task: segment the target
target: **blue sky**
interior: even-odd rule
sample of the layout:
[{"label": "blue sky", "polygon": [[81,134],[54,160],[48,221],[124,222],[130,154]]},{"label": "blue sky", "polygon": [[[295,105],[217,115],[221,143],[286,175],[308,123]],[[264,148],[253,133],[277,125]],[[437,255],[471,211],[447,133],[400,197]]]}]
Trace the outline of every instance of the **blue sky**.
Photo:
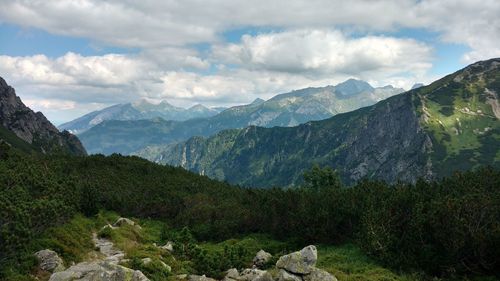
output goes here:
[{"label": "blue sky", "polygon": [[322,86],[339,83],[349,78],[363,79],[375,86],[391,85],[406,88],[417,82],[429,83],[474,61],[500,56],[500,2],[492,0],[479,2],[470,0],[435,0],[333,1],[326,0],[308,1],[295,0],[285,1],[208,1],[201,9],[197,0],[132,2],[114,0],[50,1],[26,1],[6,0],[0,13],[0,73],[28,105],[43,112],[55,123],[64,122],[96,109],[144,98],[153,101],[166,100],[178,106],[189,106],[200,103],[210,106],[224,106],[248,103],[258,97],[266,99],[283,92],[310,86]]}]

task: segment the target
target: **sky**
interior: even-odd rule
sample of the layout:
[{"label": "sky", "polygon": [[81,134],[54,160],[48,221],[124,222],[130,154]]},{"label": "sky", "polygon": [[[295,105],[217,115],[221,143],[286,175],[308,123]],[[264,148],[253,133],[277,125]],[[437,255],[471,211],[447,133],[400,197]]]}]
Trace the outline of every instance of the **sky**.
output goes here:
[{"label": "sky", "polygon": [[426,84],[476,61],[500,56],[500,0],[494,0],[272,0],[51,0],[0,0],[0,75],[11,85],[26,104],[36,111],[42,111],[53,123],[60,124],[92,111],[116,104],[145,99],[155,102],[166,100],[172,104],[185,107],[200,103],[209,106],[228,106],[248,103],[257,98],[267,99],[277,94],[307,87],[334,85],[349,78],[363,79],[374,86],[390,85],[408,89],[416,82]]}]

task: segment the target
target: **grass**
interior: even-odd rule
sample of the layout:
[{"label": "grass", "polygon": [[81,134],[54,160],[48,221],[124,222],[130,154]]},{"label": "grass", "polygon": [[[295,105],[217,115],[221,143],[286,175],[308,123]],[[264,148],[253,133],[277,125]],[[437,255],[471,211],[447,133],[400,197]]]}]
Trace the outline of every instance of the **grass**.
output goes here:
[{"label": "grass", "polygon": [[[168,230],[168,226],[163,222],[145,219],[141,220],[132,219],[142,227],[125,225],[107,232],[107,237],[114,242],[115,246],[124,252],[126,261],[123,265],[141,271],[153,281],[168,280],[176,280],[174,275],[195,273],[193,261],[183,259],[175,251],[173,254],[156,246],[165,243],[165,230],[176,233],[176,230]],[[78,215],[68,223],[61,226],[49,229],[41,238],[34,240],[31,246],[32,252],[47,248],[55,250],[64,260],[67,266],[74,263],[96,259],[99,255],[95,248],[91,238],[93,233],[98,232],[105,225],[114,223],[120,216],[112,212],[101,212],[94,217],[88,218]],[[384,267],[366,255],[356,246],[352,244],[339,245],[341,246],[318,245],[318,260],[317,267],[333,274],[341,281],[411,281],[430,280],[425,275],[401,273]],[[209,253],[222,252],[228,247],[242,247],[245,251],[242,258],[244,267],[251,267],[253,256],[262,249],[273,254],[273,260],[267,265],[267,270],[276,276],[277,272],[274,265],[280,256],[300,249],[305,246],[292,241],[278,241],[266,235],[255,234],[219,242],[202,242],[197,245]],[[41,281],[48,280],[50,275],[34,271],[36,264],[31,255],[27,255],[21,268],[8,268],[7,280],[26,281],[36,280],[34,274]],[[151,258],[152,262],[146,265],[141,261],[145,258]],[[495,278],[471,279],[469,280],[484,281],[491,281]],[[169,265],[173,271],[167,270],[162,263]]]}]

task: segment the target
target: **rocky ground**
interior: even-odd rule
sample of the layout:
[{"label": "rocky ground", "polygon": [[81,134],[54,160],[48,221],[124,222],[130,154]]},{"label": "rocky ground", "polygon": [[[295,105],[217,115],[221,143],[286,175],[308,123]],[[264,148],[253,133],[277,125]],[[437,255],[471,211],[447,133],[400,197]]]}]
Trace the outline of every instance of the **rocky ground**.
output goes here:
[{"label": "rocky ground", "polygon": [[[93,260],[79,263],[65,269],[63,260],[54,251],[47,249],[40,251],[35,254],[39,261],[40,270],[51,272],[49,281],[71,281],[75,280],[84,281],[146,281],[150,280],[140,271],[128,268],[124,266],[128,261],[125,253],[116,247],[110,239],[94,234],[92,239],[99,256]],[[268,271],[262,269],[272,258],[271,254],[263,250],[258,252],[253,260],[253,267],[239,270],[235,268],[229,269],[222,281],[229,281],[337,281],[334,276],[323,270],[316,268],[316,264],[318,256],[316,247],[311,245],[301,250],[280,257],[276,264],[276,270]],[[217,281],[204,275],[193,275],[185,274],[183,275],[171,276],[170,280],[205,281]],[[126,224],[140,229],[140,227],[131,220],[124,218],[120,218],[112,225],[107,225],[102,228],[116,229]],[[171,242],[164,246],[169,251],[173,250]],[[142,259],[142,263],[149,263],[150,259]],[[166,268],[170,269],[169,265],[163,264]]]}]

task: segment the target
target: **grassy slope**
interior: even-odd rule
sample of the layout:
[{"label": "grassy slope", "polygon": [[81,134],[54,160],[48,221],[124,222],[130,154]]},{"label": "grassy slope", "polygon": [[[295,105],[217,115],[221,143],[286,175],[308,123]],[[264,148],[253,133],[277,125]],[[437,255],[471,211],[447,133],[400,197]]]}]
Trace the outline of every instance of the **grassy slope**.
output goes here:
[{"label": "grassy slope", "polygon": [[[126,226],[112,231],[109,237],[117,247],[124,251],[129,262],[123,265],[136,269],[141,270],[152,280],[175,280],[174,276],[179,274],[193,273],[192,263],[166,251],[154,246],[154,242],[160,245],[166,241],[162,241],[162,230],[166,227],[163,222],[152,220],[141,220],[133,219],[141,225],[142,229]],[[33,241],[28,247],[28,253],[45,248],[55,249],[64,260],[67,266],[74,262],[93,260],[99,258],[99,254],[94,247],[91,238],[92,233],[98,231],[102,226],[113,222],[119,217],[116,213],[108,212],[102,212],[92,218],[77,216],[65,225],[50,229],[40,238]],[[317,266],[335,275],[339,280],[346,281],[362,280],[375,281],[411,281],[426,280],[423,276],[416,274],[404,274],[385,268],[364,254],[358,247],[351,244],[346,244],[339,246],[332,246],[318,245],[319,257]],[[212,242],[199,243],[201,247],[209,252],[222,251],[229,245],[243,247],[246,251],[244,259],[248,261],[247,265],[251,267],[251,260],[258,250],[263,249],[271,253],[276,257],[299,249],[306,245],[297,245],[293,242],[276,241],[266,235],[252,235],[216,243]],[[34,280],[33,276],[37,276],[38,280],[48,280],[49,276],[47,273],[38,272],[34,270],[37,261],[25,254],[21,263],[13,265],[2,270],[9,272],[7,280],[16,280],[23,281]],[[160,260],[172,267],[172,273],[168,274],[157,265]],[[148,268],[136,261],[147,257],[152,258],[153,261]],[[278,273],[272,266],[268,269],[273,273]]]}]

